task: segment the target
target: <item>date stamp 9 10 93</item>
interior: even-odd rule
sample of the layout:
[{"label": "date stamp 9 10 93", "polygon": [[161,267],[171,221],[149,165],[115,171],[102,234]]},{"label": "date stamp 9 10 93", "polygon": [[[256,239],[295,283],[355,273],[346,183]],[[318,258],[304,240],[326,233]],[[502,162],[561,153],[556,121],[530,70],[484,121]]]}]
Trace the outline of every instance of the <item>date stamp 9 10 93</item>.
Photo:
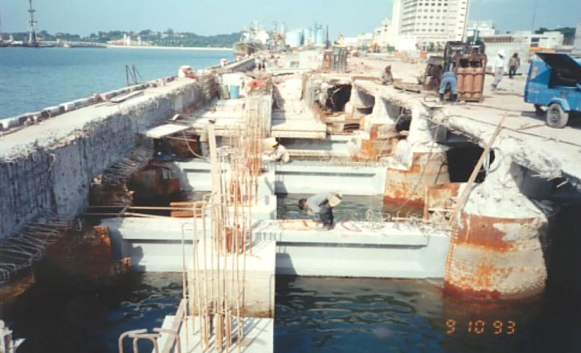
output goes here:
[{"label": "date stamp 9 10 93", "polygon": [[446,322],[446,334],[451,335],[461,333],[465,333],[479,335],[485,334],[504,335],[514,335],[516,332],[517,325],[515,321],[507,320],[508,321],[500,320],[472,320],[462,323],[452,319],[448,319]]}]

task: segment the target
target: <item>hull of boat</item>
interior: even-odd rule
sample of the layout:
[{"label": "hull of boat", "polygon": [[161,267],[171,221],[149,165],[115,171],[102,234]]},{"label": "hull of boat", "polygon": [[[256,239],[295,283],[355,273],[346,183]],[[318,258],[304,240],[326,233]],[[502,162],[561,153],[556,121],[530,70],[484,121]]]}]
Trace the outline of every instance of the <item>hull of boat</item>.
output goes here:
[{"label": "hull of boat", "polygon": [[243,56],[250,55],[258,51],[266,49],[266,48],[263,44],[259,43],[247,42],[236,42],[233,47],[235,55],[239,56]]}]

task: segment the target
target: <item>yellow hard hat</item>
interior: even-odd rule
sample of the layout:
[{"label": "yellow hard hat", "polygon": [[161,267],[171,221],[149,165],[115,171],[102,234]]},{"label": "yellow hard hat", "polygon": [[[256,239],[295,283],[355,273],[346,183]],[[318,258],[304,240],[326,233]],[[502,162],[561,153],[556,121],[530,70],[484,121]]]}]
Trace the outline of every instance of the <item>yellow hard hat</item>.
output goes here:
[{"label": "yellow hard hat", "polygon": [[267,138],[266,141],[267,145],[271,147],[275,147],[278,143],[274,137],[269,137],[271,138]]}]

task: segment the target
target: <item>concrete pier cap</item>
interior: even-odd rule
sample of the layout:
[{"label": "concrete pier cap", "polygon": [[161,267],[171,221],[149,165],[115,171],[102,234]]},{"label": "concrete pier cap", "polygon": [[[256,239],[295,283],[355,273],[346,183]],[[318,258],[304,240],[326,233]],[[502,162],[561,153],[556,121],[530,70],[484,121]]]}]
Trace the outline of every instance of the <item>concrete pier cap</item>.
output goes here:
[{"label": "concrete pier cap", "polygon": [[[500,150],[496,160],[491,166],[484,182],[473,187],[465,206],[460,215],[451,242],[444,281],[446,293],[472,296],[486,299],[491,298],[511,299],[534,296],[544,291],[547,274],[544,258],[542,241],[546,236],[548,222],[547,215],[522,192],[533,179],[528,175],[528,170],[514,162],[510,155]],[[459,195],[464,191],[461,187]]]}]

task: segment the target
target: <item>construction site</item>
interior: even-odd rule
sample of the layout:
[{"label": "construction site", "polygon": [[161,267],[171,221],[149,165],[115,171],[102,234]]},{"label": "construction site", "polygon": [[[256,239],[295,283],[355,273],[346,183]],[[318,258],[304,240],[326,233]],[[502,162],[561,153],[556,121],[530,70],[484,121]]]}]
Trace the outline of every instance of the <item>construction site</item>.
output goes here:
[{"label": "construction site", "polygon": [[[547,263],[552,253],[550,228],[563,221],[578,230],[578,220],[559,216],[563,213],[579,213],[581,197],[581,122],[572,118],[564,129],[553,129],[535,114],[535,107],[522,100],[527,73],[501,82],[499,91],[490,92],[485,60],[460,71],[458,102],[443,103],[425,80],[426,63],[406,57],[348,57],[341,52],[314,52],[271,56],[264,71],[256,70],[254,57],[207,69],[198,79],[166,79],[50,108],[0,124],[0,235],[1,243],[0,278],[5,296],[18,292],[13,285],[30,280],[35,262],[46,257],[87,277],[96,279],[127,271],[178,272],[183,275],[183,298],[177,310],[152,332],[137,327],[119,337],[119,351],[145,343],[156,352],[229,351],[272,352],[275,310],[275,283],[280,276],[422,279],[438,279],[444,295],[495,301],[542,296],[551,271]],[[281,195],[314,194],[325,191],[339,193],[345,200],[336,209],[349,208],[349,196],[381,199],[379,208],[370,207],[358,219],[338,218],[331,230],[320,230],[317,218],[283,219],[277,213],[277,200]],[[266,158],[273,138],[290,154],[290,163],[275,163]],[[386,65],[392,66],[394,84],[384,86],[379,79]],[[209,154],[205,157],[200,137],[206,133]]]}]

